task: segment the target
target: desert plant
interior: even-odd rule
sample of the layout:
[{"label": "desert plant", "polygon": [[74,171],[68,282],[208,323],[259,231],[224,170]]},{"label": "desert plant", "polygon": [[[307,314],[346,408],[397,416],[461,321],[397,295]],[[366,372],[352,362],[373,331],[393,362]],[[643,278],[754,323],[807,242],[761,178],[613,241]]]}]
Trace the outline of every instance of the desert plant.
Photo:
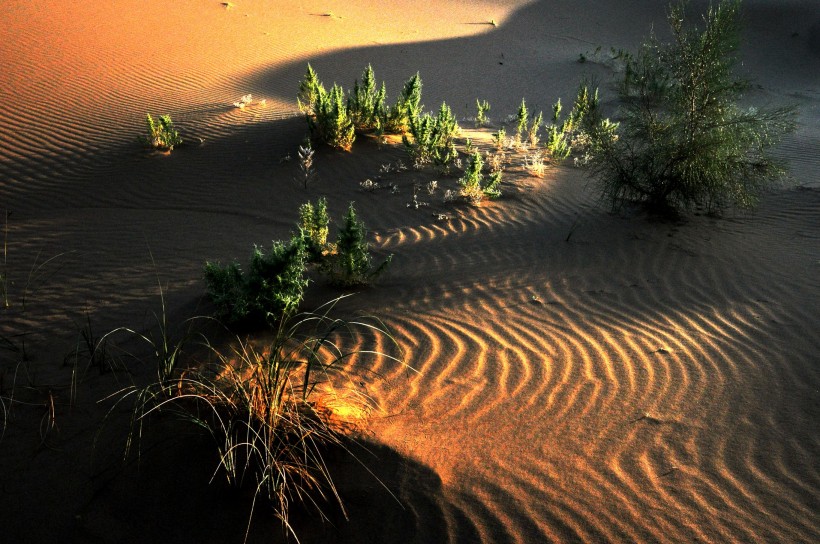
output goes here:
[{"label": "desert plant", "polygon": [[388,112],[383,122],[383,127],[386,132],[395,133],[403,133],[410,129],[410,121],[418,117],[423,109],[421,103],[422,81],[418,72],[404,84],[401,94],[395,104]]},{"label": "desert plant", "polygon": [[531,174],[537,177],[543,177],[546,171],[547,165],[542,151],[536,151],[525,155],[524,160],[524,168]]},{"label": "desert plant", "polygon": [[314,107],[314,116],[310,125],[313,133],[320,141],[335,148],[349,151],[355,139],[355,128],[347,110],[347,105],[343,89],[335,83],[329,92],[319,92]]},{"label": "desert plant", "polygon": [[502,151],[506,144],[506,130],[504,127],[500,127],[497,132],[492,135],[494,145],[498,151]]},{"label": "desert plant", "polygon": [[350,117],[357,130],[365,131],[378,129],[381,125],[381,120],[386,114],[386,88],[384,82],[377,91],[374,72],[370,64],[363,73],[361,85],[355,80],[353,91],[348,99],[348,109]]},{"label": "desert plant", "polygon": [[722,0],[718,5],[709,8],[702,28],[685,26],[684,4],[671,5],[668,18],[673,37],[672,43],[661,43],[652,35],[635,56],[628,56],[619,92],[618,126],[603,118],[596,104],[590,103],[584,127],[589,137],[590,167],[592,175],[599,179],[602,195],[615,206],[626,200],[637,201],[656,211],[666,212],[700,206],[711,212],[731,205],[746,207],[754,204],[761,189],[783,175],[784,170],[768,153],[769,149],[795,127],[795,109],[789,106],[772,108],[741,108],[737,102],[749,84],[733,75],[739,39],[739,0]]},{"label": "desert plant", "polygon": [[392,255],[388,256],[379,266],[373,266],[369,243],[367,241],[367,231],[365,225],[358,217],[353,202],[349,206],[342,225],[339,229],[336,242],[336,253],[328,256],[323,266],[323,270],[329,275],[333,283],[342,286],[353,286],[369,284],[385,271],[392,259]]},{"label": "desert plant", "polygon": [[300,220],[299,227],[303,235],[305,242],[308,260],[312,262],[318,262],[330,248],[327,239],[329,231],[329,224],[330,220],[327,210],[327,202],[325,198],[321,196],[314,207],[313,203],[308,202],[299,207],[299,213]]},{"label": "desert plant", "polygon": [[516,118],[516,124],[517,128],[516,135],[516,141],[520,143],[524,138],[528,127],[529,119],[529,115],[525,100],[523,99],[517,111]]},{"label": "desert plant", "polygon": [[484,162],[481,156],[480,152],[476,151],[471,157],[467,164],[463,175],[458,181],[460,188],[460,195],[473,204],[477,204],[482,201],[485,197],[494,198],[501,196],[499,186],[502,174],[500,170],[492,171],[488,177],[483,174]]},{"label": "desert plant", "polygon": [[147,134],[140,137],[140,141],[146,146],[157,149],[171,151],[176,146],[180,145],[183,141],[175,127],[169,115],[164,115],[155,120],[150,114],[146,114]]},{"label": "desert plant", "polygon": [[315,153],[309,138],[307,138],[305,143],[299,147],[298,151],[299,165],[299,180],[305,189],[307,189],[308,184],[316,178],[316,171],[314,165],[314,159]]},{"label": "desert plant", "polygon": [[475,123],[476,128],[480,128],[488,124],[489,120],[487,113],[491,109],[490,105],[487,100],[482,101],[476,100],[476,105],[477,113]]},{"label": "desert plant", "polygon": [[403,135],[403,142],[406,149],[413,159],[415,164],[422,165],[431,163],[446,170],[457,155],[454,143],[454,139],[459,130],[458,124],[449,107],[446,103],[442,103],[437,115],[433,116],[428,114],[411,118],[409,122],[409,139],[407,135]]},{"label": "desert plant", "polygon": [[[371,400],[360,391],[349,364],[355,357],[359,368],[369,360],[387,360],[403,364],[397,344],[381,321],[372,317],[345,321],[330,316],[337,301],[332,301],[315,312],[296,315],[279,322],[270,340],[263,343],[237,338],[229,348],[216,348],[203,337],[203,343],[212,355],[203,363],[194,362],[144,387],[130,386],[112,395],[114,405],[109,413],[121,404],[132,403],[131,427],[126,440],[126,457],[143,435],[143,423],[150,418],[167,414],[175,415],[180,422],[205,432],[214,439],[218,460],[214,476],[221,475],[233,486],[251,485],[255,492],[245,535],[247,539],[257,500],[266,501],[287,532],[298,540],[288,516],[291,503],[297,502],[315,506],[320,516],[326,518],[318,499],[330,499],[347,515],[323,456],[330,445],[348,451],[343,442],[348,429],[357,425],[372,408]],[[392,353],[355,349],[354,345],[362,339],[383,343],[394,346]]]},{"label": "desert plant", "polygon": [[313,114],[316,102],[318,101],[319,96],[326,92],[319,79],[317,74],[310,64],[308,64],[305,75],[300,83],[299,90],[297,96],[297,104],[300,111],[309,116]]},{"label": "desert plant", "polygon": [[237,261],[224,265],[207,261],[204,270],[207,293],[216,307],[215,316],[228,324],[265,321],[270,324],[275,324],[284,316],[291,315],[297,310],[308,282],[304,275],[308,250],[303,235],[293,236],[288,244],[276,241],[267,253],[257,246],[253,249],[247,273],[243,273]]}]

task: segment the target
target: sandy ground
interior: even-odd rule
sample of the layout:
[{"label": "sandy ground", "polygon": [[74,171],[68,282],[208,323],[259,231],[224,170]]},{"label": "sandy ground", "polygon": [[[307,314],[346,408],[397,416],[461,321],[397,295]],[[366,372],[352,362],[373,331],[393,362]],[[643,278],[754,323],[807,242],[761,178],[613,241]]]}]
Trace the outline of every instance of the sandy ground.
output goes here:
[{"label": "sandy ground", "polygon": [[[387,489],[349,458],[330,459],[351,516],[320,524],[307,514],[293,512],[303,542],[809,542],[820,541],[820,374],[820,177],[820,12],[812,0],[746,0],[742,71],[756,80],[750,102],[798,105],[801,127],[777,151],[791,166],[793,183],[766,194],[757,210],[714,218],[696,214],[676,223],[654,222],[638,214],[613,215],[600,205],[583,171],[563,165],[536,179],[514,162],[505,174],[504,199],[476,208],[444,205],[441,190],[419,209],[408,207],[415,183],[455,186],[455,179],[424,172],[380,173],[381,165],[407,159],[402,149],[361,141],[351,153],[318,150],[318,179],[305,190],[294,181],[294,154],[306,128],[296,112],[295,93],[308,60],[326,82],[350,86],[368,62],[387,83],[390,102],[408,76],[420,71],[428,110],[447,100],[459,117],[473,116],[475,98],[490,100],[496,125],[525,97],[532,110],[547,110],[558,96],[568,104],[581,77],[598,79],[605,102],[611,100],[611,69],[604,61],[576,62],[598,46],[633,49],[653,26],[663,35],[665,3],[650,0],[584,1],[391,2],[389,8],[362,1],[242,2],[125,0],[114,3],[48,0],[5,6],[0,27],[3,84],[0,88],[0,210],[9,213],[4,229],[8,306],[0,311],[0,540],[10,542],[242,542],[250,496],[208,483],[215,461],[208,442],[159,419],[149,434],[140,460],[121,461],[127,422],[119,411],[102,424],[110,403],[100,401],[124,385],[151,376],[149,363],[127,362],[128,371],[102,373],[73,356],[88,322],[96,336],[122,325],[149,332],[163,292],[172,323],[204,310],[203,261],[245,259],[252,246],[288,236],[301,203],[325,194],[336,218],[353,199],[370,229],[378,255],[395,254],[393,266],[378,285],[346,300],[340,311],[376,314],[391,328],[417,374],[382,360],[361,379],[381,408],[370,417],[359,456]],[[148,112],[172,115],[189,144],[168,155],[148,155],[134,141]],[[259,509],[248,541],[278,541],[282,531]],[[307,298],[310,307],[340,293],[318,281]],[[381,176],[400,191],[363,192],[358,183]],[[250,92],[255,101],[242,111],[231,104]],[[481,146],[489,142],[490,129],[469,132]]]}]

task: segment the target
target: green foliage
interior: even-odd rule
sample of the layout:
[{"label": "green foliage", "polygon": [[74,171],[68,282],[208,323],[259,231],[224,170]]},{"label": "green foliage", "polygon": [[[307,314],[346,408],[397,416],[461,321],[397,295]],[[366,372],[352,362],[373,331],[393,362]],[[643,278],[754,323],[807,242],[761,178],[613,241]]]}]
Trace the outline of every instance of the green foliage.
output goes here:
[{"label": "green foliage", "polygon": [[480,101],[476,98],[476,104],[477,112],[475,124],[476,128],[482,127],[488,124],[489,118],[488,120],[487,112],[491,109],[490,105],[487,100]]},{"label": "green foliage", "polygon": [[456,157],[457,153],[455,148],[454,139],[460,129],[448,105],[443,102],[437,115],[424,114],[410,119],[409,132],[411,139],[404,135],[403,140],[405,147],[417,165],[432,163],[440,168],[447,169]]},{"label": "green foliage", "polygon": [[506,138],[506,130],[504,127],[500,127],[497,132],[492,135],[493,139],[493,143],[495,144],[497,150],[502,150],[505,144]]},{"label": "green foliage", "polygon": [[299,227],[304,237],[308,259],[312,262],[318,262],[329,249],[327,239],[329,231],[329,215],[327,211],[327,202],[325,198],[321,196],[314,207],[313,203],[308,202],[299,207],[299,213],[300,220]]},{"label": "green foliage", "polygon": [[308,63],[304,79],[300,82],[299,91],[297,97],[297,103],[300,111],[308,115],[313,115],[315,105],[318,100],[320,95],[324,95],[326,92],[312,66]]},{"label": "green foliage", "polygon": [[377,91],[375,76],[372,68],[369,64],[363,73],[361,85],[355,80],[353,91],[348,100],[348,111],[355,128],[362,131],[375,130],[380,124],[386,113],[386,90],[384,82]]},{"label": "green foliage", "polygon": [[543,122],[543,115],[540,111],[532,120],[530,124],[527,128],[527,141],[531,147],[536,147],[539,142],[539,137],[538,133]]},{"label": "green foliage", "polygon": [[411,120],[415,119],[420,115],[422,107],[421,102],[422,81],[418,72],[404,84],[404,85],[400,96],[395,105],[390,109],[384,122],[384,130],[393,133],[403,133],[409,130]]},{"label": "green foliage", "polygon": [[668,18],[673,37],[672,43],[661,43],[653,35],[635,56],[626,56],[624,76],[620,89],[619,126],[601,117],[596,100],[587,98],[585,130],[588,134],[591,172],[600,180],[603,196],[615,205],[625,200],[638,201],[657,211],[669,211],[701,205],[711,212],[731,205],[744,207],[753,205],[761,189],[783,175],[783,169],[768,155],[768,149],[795,127],[795,110],[790,107],[768,108],[742,108],[737,104],[748,84],[733,75],[739,40],[739,0],[724,0],[707,11],[703,28],[687,27],[684,23],[684,5],[671,6]]},{"label": "green foliage", "polygon": [[499,185],[501,181],[501,170],[493,171],[488,177],[483,174],[484,162],[480,152],[476,151],[471,157],[462,177],[458,181],[460,188],[460,195],[473,204],[479,204],[485,197],[492,198],[496,198],[501,196]]},{"label": "green foliage", "polygon": [[284,316],[291,315],[297,310],[308,282],[304,276],[307,254],[306,245],[303,236],[294,236],[289,243],[275,242],[267,253],[257,246],[252,253],[247,273],[243,273],[238,263],[233,262],[225,266],[218,263],[207,262],[204,271],[208,295],[216,306],[216,316],[230,324],[265,321],[271,324],[278,322]]},{"label": "green foliage", "polygon": [[336,243],[336,254],[328,257],[323,268],[330,276],[333,282],[342,286],[353,286],[369,284],[385,271],[392,259],[392,255],[374,269],[369,244],[366,240],[367,231],[363,222],[359,220],[353,203],[351,202],[341,227],[338,232]]},{"label": "green foliage", "polygon": [[180,145],[183,141],[175,127],[169,115],[163,115],[156,120],[149,114],[146,115],[147,134],[140,137],[140,141],[145,145],[157,149],[171,151],[175,146]]},{"label": "green foliage", "polygon": [[520,106],[519,106],[516,117],[517,121],[517,137],[519,141],[523,140],[525,133],[527,132],[529,120],[529,114],[527,109],[526,104],[523,98]]},{"label": "green foliage", "polygon": [[329,93],[320,92],[314,105],[314,117],[311,127],[316,137],[322,142],[335,148],[349,151],[355,139],[355,128],[347,110],[347,102],[345,98],[344,91],[340,86],[334,84]]}]

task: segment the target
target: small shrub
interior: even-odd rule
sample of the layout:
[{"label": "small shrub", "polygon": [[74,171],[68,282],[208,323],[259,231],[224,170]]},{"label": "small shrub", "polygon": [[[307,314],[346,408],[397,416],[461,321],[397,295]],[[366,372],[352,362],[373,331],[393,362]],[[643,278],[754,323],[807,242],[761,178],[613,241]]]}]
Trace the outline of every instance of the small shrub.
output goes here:
[{"label": "small shrub", "polygon": [[299,213],[300,220],[299,227],[304,237],[308,258],[312,262],[318,262],[330,248],[327,239],[329,231],[329,215],[327,211],[327,200],[323,197],[318,199],[316,206],[308,202],[299,207]]},{"label": "small shrub", "polygon": [[422,81],[418,72],[404,84],[400,97],[396,103],[389,111],[383,123],[384,131],[391,133],[403,133],[409,130],[411,121],[420,115],[422,108],[421,103]]},{"label": "small shrub", "polygon": [[369,284],[385,271],[392,259],[392,255],[375,268],[372,263],[369,244],[366,240],[367,231],[362,221],[358,219],[353,203],[351,202],[341,227],[338,232],[336,243],[336,254],[328,256],[323,268],[330,276],[333,283],[343,286],[353,286]]},{"label": "small shrub", "polygon": [[459,179],[460,195],[473,204],[479,204],[485,197],[492,198],[496,198],[502,196],[499,187],[502,175],[500,170],[492,172],[486,178],[483,172],[484,164],[480,152],[476,151],[471,157],[465,170],[463,176]]},{"label": "small shrub", "polygon": [[164,115],[155,120],[150,114],[146,114],[147,134],[140,137],[140,141],[146,146],[161,150],[172,151],[174,147],[180,145],[183,141],[175,127],[169,115]]},{"label": "small shrub", "polygon": [[223,320],[228,324],[239,324],[264,321],[270,324],[277,323],[282,317],[293,314],[301,303],[308,281],[304,276],[307,254],[306,245],[303,236],[294,236],[289,243],[275,242],[267,253],[258,247],[253,249],[247,274],[243,273],[238,263],[233,262],[225,266],[218,263],[207,262],[204,270],[207,293],[216,306],[216,317]]},{"label": "small shrub", "polygon": [[618,124],[602,118],[596,100],[587,98],[585,129],[589,137],[590,171],[600,182],[602,195],[614,205],[627,200],[640,202],[655,211],[668,212],[700,205],[711,212],[731,205],[746,207],[754,204],[761,189],[783,175],[783,168],[769,156],[768,150],[795,127],[795,110],[791,107],[767,108],[742,108],[737,104],[748,83],[733,76],[739,37],[739,0],[721,0],[718,5],[709,9],[702,29],[685,27],[683,3],[671,7],[668,18],[673,37],[672,43],[660,43],[653,35],[635,56],[625,55],[625,68],[619,92]]},{"label": "small shrub", "polygon": [[487,100],[480,101],[476,98],[476,104],[477,112],[475,124],[476,128],[480,128],[487,125],[489,123],[489,119],[487,113],[491,109],[490,105]]},{"label": "small shrub", "polygon": [[447,104],[443,103],[436,117],[428,114],[410,119],[409,133],[412,138],[403,135],[403,142],[406,149],[413,159],[415,164],[422,165],[431,163],[445,170],[448,168],[457,155],[453,138],[458,134],[459,128],[456,120]]},{"label": "small shrub", "polygon": [[353,91],[348,100],[348,107],[349,115],[356,129],[362,131],[376,130],[381,127],[381,120],[386,116],[386,90],[384,82],[377,91],[375,76],[372,66],[368,65],[363,73],[361,85],[355,80]]},{"label": "small shrub", "polygon": [[315,106],[318,100],[319,96],[325,94],[325,90],[312,66],[308,63],[305,75],[300,83],[299,90],[297,97],[297,103],[300,111],[308,116],[313,115]]},{"label": "small shrub", "polygon": [[355,127],[349,115],[343,89],[339,86],[334,84],[329,93],[320,93],[314,106],[314,117],[312,127],[319,140],[335,148],[349,151],[355,139]]},{"label": "small shrub", "polygon": [[498,151],[502,151],[506,144],[506,131],[504,127],[500,127],[497,132],[492,135],[493,139],[493,143]]}]

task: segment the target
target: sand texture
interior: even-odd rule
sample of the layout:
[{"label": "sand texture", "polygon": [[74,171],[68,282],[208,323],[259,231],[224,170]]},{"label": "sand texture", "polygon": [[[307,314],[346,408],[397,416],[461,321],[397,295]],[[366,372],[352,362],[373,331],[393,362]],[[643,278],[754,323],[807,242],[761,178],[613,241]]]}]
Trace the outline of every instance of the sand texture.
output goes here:
[{"label": "sand texture", "polygon": [[[332,217],[339,219],[351,200],[370,229],[376,256],[394,255],[392,266],[378,284],[342,301],[339,312],[376,314],[392,330],[414,372],[385,360],[364,371],[354,359],[348,368],[377,403],[356,451],[366,468],[342,456],[331,458],[350,520],[334,512],[325,524],[296,508],[293,519],[304,543],[819,542],[820,531],[820,12],[814,0],[745,0],[741,71],[756,81],[747,99],[753,103],[798,105],[800,127],[776,151],[791,167],[791,183],[765,194],[756,210],[713,217],[694,213],[677,222],[655,221],[638,212],[610,213],[581,169],[566,164],[534,178],[515,159],[505,172],[504,198],[475,207],[444,204],[441,191],[457,180],[425,171],[381,172],[383,165],[409,161],[403,148],[361,139],[350,154],[321,147],[316,154],[317,179],[305,189],[296,182],[296,151],[307,130],[294,99],[308,61],[326,84],[350,86],[370,62],[393,102],[404,80],[420,71],[428,111],[446,101],[459,119],[475,115],[475,98],[487,99],[496,127],[526,97],[530,109],[547,111],[558,96],[568,105],[584,75],[599,81],[605,106],[613,105],[612,66],[600,57],[579,64],[579,54],[609,47],[635,49],[653,26],[663,38],[665,3],[652,0],[511,0],[412,2],[238,0],[230,7],[211,0],[94,2],[41,0],[4,5],[0,28],[0,222],[9,305],[0,315],[0,542],[243,542],[251,496],[209,481],[215,466],[213,445],[193,432],[180,436],[172,420],[158,419],[147,434],[141,458],[121,462],[129,414],[102,400],[127,384],[150,378],[153,369],[131,359],[119,372],[102,372],[73,358],[88,323],[97,337],[119,326],[149,332],[164,299],[172,323],[208,311],[201,271],[205,260],[245,260],[253,246],[289,236],[300,204],[326,194]],[[187,143],[169,154],[147,153],[136,141],[147,114],[171,114]],[[283,542],[281,528],[258,507],[247,542]],[[341,293],[320,280],[312,286],[304,307],[315,306]],[[412,207],[413,189],[436,179],[442,187],[435,195],[417,194],[428,206]],[[479,147],[489,147],[492,130],[461,122]],[[358,184],[378,177],[398,190],[363,191]],[[232,104],[250,92],[254,100],[242,110]],[[692,0],[692,13],[704,10],[706,1]]]}]

